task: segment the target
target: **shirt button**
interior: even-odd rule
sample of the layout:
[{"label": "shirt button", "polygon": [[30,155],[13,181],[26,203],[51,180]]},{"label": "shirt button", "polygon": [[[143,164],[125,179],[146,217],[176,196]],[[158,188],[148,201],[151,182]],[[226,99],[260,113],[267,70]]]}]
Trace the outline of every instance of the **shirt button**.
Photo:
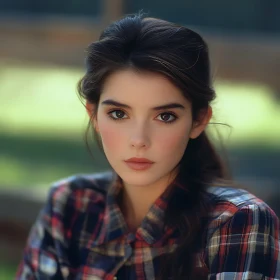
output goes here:
[{"label": "shirt button", "polygon": [[126,245],[125,248],[125,258],[129,258],[130,257],[132,253],[132,249],[130,245]]}]

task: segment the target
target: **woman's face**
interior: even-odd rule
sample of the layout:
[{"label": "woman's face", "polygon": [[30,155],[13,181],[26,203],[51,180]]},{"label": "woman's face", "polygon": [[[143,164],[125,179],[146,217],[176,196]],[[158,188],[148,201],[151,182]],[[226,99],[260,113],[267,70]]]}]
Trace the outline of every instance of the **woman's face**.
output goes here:
[{"label": "woman's face", "polygon": [[[126,185],[143,186],[151,186],[160,182],[164,182],[174,172],[185,151],[189,138],[195,138],[200,134],[206,125],[193,125],[192,118],[191,105],[187,99],[182,95],[181,91],[166,78],[160,74],[147,72],[138,72],[131,70],[123,70],[115,73],[108,77],[105,83],[100,99],[94,125],[101,138],[105,154],[111,166],[122,179]],[[129,164],[126,161],[132,158],[146,158],[154,163],[146,165],[136,164]],[[90,106],[94,106],[88,104],[88,111]]]}]

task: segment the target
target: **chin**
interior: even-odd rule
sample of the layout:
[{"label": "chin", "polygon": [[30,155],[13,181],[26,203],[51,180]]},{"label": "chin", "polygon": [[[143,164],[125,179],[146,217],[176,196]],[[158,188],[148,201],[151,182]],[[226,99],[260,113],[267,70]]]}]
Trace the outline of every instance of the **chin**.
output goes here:
[{"label": "chin", "polygon": [[126,184],[131,185],[142,187],[140,186],[146,186],[154,183],[160,179],[158,178],[156,178],[155,175],[146,171],[142,172],[144,171],[137,172],[139,171],[128,171],[124,172],[117,172],[117,173]]}]

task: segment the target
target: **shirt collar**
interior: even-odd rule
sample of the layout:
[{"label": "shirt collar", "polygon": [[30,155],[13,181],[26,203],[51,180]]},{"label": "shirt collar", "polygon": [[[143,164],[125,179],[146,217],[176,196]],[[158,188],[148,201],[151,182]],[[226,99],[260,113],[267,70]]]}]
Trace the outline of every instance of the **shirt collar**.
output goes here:
[{"label": "shirt collar", "polygon": [[176,186],[176,182],[172,183],[167,189],[152,205],[135,234],[130,234],[122,213],[119,207],[117,197],[122,188],[122,183],[119,176],[115,175],[114,179],[108,189],[106,200],[106,204],[99,237],[94,241],[95,245],[101,245],[126,235],[127,240],[128,242],[135,239],[143,240],[149,244],[153,244],[161,240],[165,239],[173,233],[174,229],[165,227],[164,222],[165,211],[167,207],[168,197],[168,190]]}]

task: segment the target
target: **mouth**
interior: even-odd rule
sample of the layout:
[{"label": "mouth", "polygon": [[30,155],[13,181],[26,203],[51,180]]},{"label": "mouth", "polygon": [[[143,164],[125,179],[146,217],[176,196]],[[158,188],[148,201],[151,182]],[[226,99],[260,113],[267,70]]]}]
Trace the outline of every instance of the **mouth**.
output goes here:
[{"label": "mouth", "polygon": [[155,163],[145,158],[131,158],[127,160],[124,160],[128,167],[134,170],[145,170],[150,168],[150,167]]},{"label": "mouth", "polygon": [[144,158],[138,158],[134,157],[132,158],[131,158],[127,160],[125,160],[125,162],[140,163],[154,163],[154,162],[148,159]]}]

